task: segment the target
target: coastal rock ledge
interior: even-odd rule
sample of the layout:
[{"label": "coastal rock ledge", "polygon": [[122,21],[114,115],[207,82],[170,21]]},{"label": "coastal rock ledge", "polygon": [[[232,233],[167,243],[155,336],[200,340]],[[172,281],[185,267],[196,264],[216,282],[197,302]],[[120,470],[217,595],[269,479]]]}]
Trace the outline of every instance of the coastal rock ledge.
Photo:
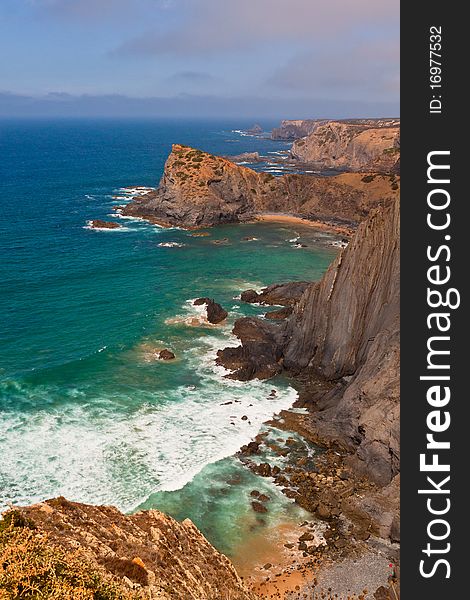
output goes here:
[{"label": "coastal rock ledge", "polygon": [[[237,348],[230,347],[218,352],[217,362],[233,370],[232,377],[244,380],[255,377],[268,378],[285,369],[305,382],[300,401],[311,409],[308,425],[309,432],[323,444],[337,444],[350,453],[349,463],[381,486],[387,486],[399,472],[399,225],[400,209],[398,200],[377,210],[361,225],[349,244],[337,257],[320,281],[308,285],[287,320],[280,325],[253,318],[243,318],[236,321],[233,331],[242,344]],[[329,391],[319,395],[309,383],[319,378],[331,383]]]},{"label": "coastal rock ledge", "polygon": [[185,146],[175,144],[166,162],[163,175],[158,189],[136,198],[123,209],[122,215],[140,217],[159,225],[195,228],[227,223],[248,222],[263,214],[287,214],[333,225],[341,225],[353,228],[368,215],[373,208],[386,204],[398,196],[399,188],[397,176],[392,174],[343,173],[339,175],[326,177],[298,174],[287,174],[278,178],[268,173],[260,173],[246,167],[235,164],[227,159]]},{"label": "coastal rock ledge", "polygon": [[[23,585],[27,579],[27,549],[32,545],[36,564],[40,559],[40,548],[47,548],[51,557],[55,552],[68,564],[83,564],[87,573],[93,571],[95,580],[101,579],[105,586],[113,586],[114,594],[99,597],[121,599],[200,600],[230,599],[235,600],[254,600],[252,593],[245,587],[228,558],[216,551],[188,518],[180,523],[156,510],[143,511],[132,515],[125,515],[112,506],[93,506],[69,501],[61,497],[24,508],[14,509],[6,513],[0,523],[0,557],[4,548],[4,539],[13,541],[17,535],[25,571]],[[99,595],[81,595],[75,587],[67,593],[66,598],[91,598]],[[0,578],[5,581],[14,574],[7,574],[9,561],[0,566]],[[5,557],[14,555],[15,550],[7,544]],[[77,588],[84,585],[77,574],[74,580]],[[21,568],[15,564],[16,576]],[[62,590],[57,598],[66,596]],[[42,576],[46,578],[47,568]]]}]

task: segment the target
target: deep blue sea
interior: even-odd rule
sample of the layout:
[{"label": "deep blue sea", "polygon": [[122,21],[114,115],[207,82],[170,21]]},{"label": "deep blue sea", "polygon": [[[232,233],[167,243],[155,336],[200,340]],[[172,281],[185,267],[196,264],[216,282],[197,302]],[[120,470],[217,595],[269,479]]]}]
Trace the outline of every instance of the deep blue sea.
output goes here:
[{"label": "deep blue sea", "polygon": [[[337,253],[328,234],[305,226],[268,223],[223,226],[209,230],[209,237],[191,237],[191,231],[164,229],[134,220],[121,220],[122,230],[92,231],[86,225],[89,219],[119,220],[112,207],[132,197],[134,186],[157,186],[172,143],[182,143],[218,154],[235,155],[244,152],[277,153],[288,149],[288,144],[239,133],[253,123],[235,122],[101,121],[0,121],[0,508],[8,502],[24,504],[60,495],[76,501],[113,504],[126,511],[156,506],[180,518],[191,517],[215,545],[229,553],[250,529],[249,489],[272,485],[258,481],[232,457],[241,445],[253,438],[272,414],[293,404],[297,393],[284,381],[242,383],[224,379],[224,371],[213,364],[217,349],[236,342],[230,332],[235,319],[245,314],[263,314],[262,308],[239,302],[240,290],[281,281],[319,278]],[[200,296],[212,296],[230,312],[226,324],[217,327],[204,323],[192,300]],[[276,498],[270,519],[300,519],[300,510],[274,488],[269,493]],[[160,348],[170,348],[178,357],[172,363],[155,360]],[[216,238],[229,238],[229,244],[213,245]],[[274,399],[267,396],[274,387],[279,392]],[[308,248],[296,247],[299,238]],[[267,130],[276,124],[261,123]]]}]

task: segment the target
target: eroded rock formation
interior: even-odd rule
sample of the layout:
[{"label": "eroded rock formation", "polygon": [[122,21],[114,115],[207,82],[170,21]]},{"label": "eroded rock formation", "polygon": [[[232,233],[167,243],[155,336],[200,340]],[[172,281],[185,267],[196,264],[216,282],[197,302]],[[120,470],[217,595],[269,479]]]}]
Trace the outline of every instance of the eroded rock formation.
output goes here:
[{"label": "eroded rock formation", "polygon": [[217,599],[252,600],[253,596],[245,587],[229,560],[212,547],[190,520],[180,523],[156,510],[146,511],[127,516],[111,506],[94,506],[67,501],[63,498],[59,498],[20,509],[21,518],[40,536],[47,535],[47,543],[74,553],[78,552],[91,566],[107,575],[112,574],[125,588],[137,591],[137,598],[147,599],[156,598],[167,600],[178,598],[190,600],[213,600]]},{"label": "eroded rock formation", "polygon": [[265,305],[292,306],[299,300],[304,292],[309,286],[311,282],[297,281],[285,283],[273,284],[262,289],[259,293],[254,290],[247,290],[241,293],[241,300],[248,303],[257,303]]},{"label": "eroded rock formation", "polygon": [[287,140],[285,141],[295,140],[307,136],[315,130],[318,125],[326,123],[329,120],[323,119],[298,119],[296,120],[282,120],[280,125],[278,128],[274,128],[271,135],[272,139],[279,140]]},{"label": "eroded rock formation", "polygon": [[337,443],[352,452],[350,462],[382,485],[387,485],[399,471],[399,203],[397,199],[376,211],[362,224],[348,246],[341,252],[320,281],[309,285],[294,307],[291,317],[282,326],[251,318],[238,320],[233,331],[241,341],[240,348],[228,348],[218,353],[218,362],[235,370],[234,375],[244,379],[251,377],[268,378],[285,368],[295,373],[303,372],[336,383],[331,390],[320,397],[313,394],[309,401],[315,409],[310,421],[310,427],[322,441]]},{"label": "eroded rock formation", "polygon": [[314,425],[324,439],[338,440],[357,452],[352,456],[356,466],[372,474],[378,483],[387,484],[399,470],[399,202],[395,201],[388,206],[377,211],[362,224],[348,247],[341,252],[319,283],[311,285],[297,305],[287,327],[284,351],[284,365],[291,369],[311,368],[329,380],[338,381],[338,386],[318,403]]},{"label": "eroded rock formation", "polygon": [[302,162],[312,164],[318,168],[327,169],[343,169],[353,171],[390,172],[397,172],[396,166],[400,155],[400,129],[396,121],[383,120],[373,122],[372,126],[363,121],[331,121],[318,125],[312,133],[294,142],[291,151],[292,156]]},{"label": "eroded rock formation", "polygon": [[343,224],[355,227],[372,209],[399,195],[396,176],[347,173],[332,177],[320,177],[298,174],[290,174],[279,177],[266,173],[259,173],[245,167],[237,165],[226,159],[184,146],[174,145],[166,163],[163,176],[158,189],[135,199],[122,211],[124,215],[139,216],[155,223],[168,226],[201,227],[225,223],[251,221],[257,214],[270,213],[288,214],[333,224]]}]

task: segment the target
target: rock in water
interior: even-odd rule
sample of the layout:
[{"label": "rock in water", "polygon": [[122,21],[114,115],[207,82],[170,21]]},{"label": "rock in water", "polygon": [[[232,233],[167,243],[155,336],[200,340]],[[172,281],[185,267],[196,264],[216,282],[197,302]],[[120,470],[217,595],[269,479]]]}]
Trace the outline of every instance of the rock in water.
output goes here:
[{"label": "rock in water", "polygon": [[175,359],[175,354],[171,351],[167,349],[164,349],[160,351],[158,357],[162,360],[171,360]]},{"label": "rock in water", "polygon": [[233,331],[243,344],[237,348],[230,347],[218,351],[216,363],[235,372],[229,377],[246,381],[253,378],[268,379],[279,373],[281,369],[279,362],[282,354],[276,336],[279,331],[276,325],[254,318],[247,317],[236,320]]},{"label": "rock in water", "polygon": [[207,319],[211,324],[218,324],[227,319],[228,313],[220,304],[215,302],[214,300],[207,297],[202,297],[197,299],[192,303],[195,305],[206,305]]},{"label": "rock in water", "polygon": [[115,229],[122,228],[120,224],[114,222],[110,222],[98,219],[97,219],[90,221],[90,226],[91,228],[102,229]]},{"label": "rock in water", "polygon": [[[273,284],[262,289],[259,294],[252,290],[248,290],[241,293],[241,299],[246,302],[258,302],[265,305],[271,305],[292,306],[297,302],[298,302],[304,292],[312,282],[297,281],[279,284]],[[253,294],[256,294],[256,299],[251,299],[254,298]]]},{"label": "rock in water", "polygon": [[263,131],[262,127],[258,124],[257,123],[247,130],[247,133],[254,135],[255,135],[263,133]]},{"label": "rock in water", "polygon": [[214,324],[218,324],[225,320],[228,316],[228,312],[224,309],[223,309],[221,305],[217,303],[212,300],[207,305],[207,318],[210,323]]},{"label": "rock in water", "polygon": [[255,512],[260,513],[267,513],[268,511],[268,509],[260,502],[256,501],[252,501],[251,504],[252,507]]},{"label": "rock in water", "polygon": [[202,298],[197,298],[193,303],[194,306],[198,306],[206,304],[210,302],[211,301],[210,298],[206,297],[200,297]]},{"label": "rock in water", "polygon": [[258,302],[258,294],[255,290],[251,289],[244,291],[241,294],[241,299],[243,302],[250,303],[254,303]]}]

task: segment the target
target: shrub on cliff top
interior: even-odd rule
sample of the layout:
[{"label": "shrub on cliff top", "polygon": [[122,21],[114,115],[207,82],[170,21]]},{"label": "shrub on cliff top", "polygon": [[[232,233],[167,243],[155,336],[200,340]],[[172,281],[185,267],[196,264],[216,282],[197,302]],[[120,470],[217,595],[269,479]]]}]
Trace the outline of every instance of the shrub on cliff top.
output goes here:
[{"label": "shrub on cliff top", "polygon": [[32,522],[23,516],[20,511],[13,510],[6,514],[0,522],[0,600],[37,600],[44,598],[55,600],[135,600],[146,597],[125,590],[115,581],[94,569],[79,552],[67,552],[61,548],[52,545],[47,534],[39,533]]}]

